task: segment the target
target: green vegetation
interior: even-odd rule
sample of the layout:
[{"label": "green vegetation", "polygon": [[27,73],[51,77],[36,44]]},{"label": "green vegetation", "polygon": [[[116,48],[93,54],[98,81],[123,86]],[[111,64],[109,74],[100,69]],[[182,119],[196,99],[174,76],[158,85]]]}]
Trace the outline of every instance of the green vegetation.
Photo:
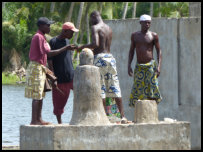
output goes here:
[{"label": "green vegetation", "polygon": [[[2,71],[11,67],[9,60],[11,52],[13,48],[17,51],[21,58],[22,65],[25,61],[28,65],[29,59],[28,57],[32,36],[36,33],[37,29],[36,22],[39,17],[45,16],[55,21],[55,24],[51,25],[51,31],[49,35],[46,35],[48,41],[54,36],[58,35],[60,33],[61,27],[64,22],[69,21],[73,22],[80,31],[76,36],[72,38],[70,42],[73,43],[84,44],[89,43],[90,39],[90,31],[88,26],[89,22],[88,23],[86,19],[92,11],[96,10],[100,11],[101,15],[103,19],[120,19],[124,16],[125,20],[127,18],[141,17],[139,16],[145,13],[146,14],[152,14],[153,17],[189,17],[189,2],[2,2]],[[77,58],[77,54],[75,52],[74,57]],[[78,15],[81,10],[82,15]],[[72,5],[73,9],[70,9]],[[135,14],[134,16],[131,14]]]},{"label": "green vegetation", "polygon": [[[8,84],[17,84],[15,83],[20,81],[20,78],[16,75],[15,74],[13,75],[9,73],[2,72],[2,84],[5,84],[3,85]],[[25,78],[22,78],[22,81],[25,82]]]}]

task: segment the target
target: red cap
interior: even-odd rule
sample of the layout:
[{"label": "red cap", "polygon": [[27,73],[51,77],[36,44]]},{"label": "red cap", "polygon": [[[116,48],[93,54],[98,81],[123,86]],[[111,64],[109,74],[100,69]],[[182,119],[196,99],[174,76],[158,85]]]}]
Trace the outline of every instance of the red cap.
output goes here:
[{"label": "red cap", "polygon": [[75,28],[74,24],[70,22],[65,22],[62,27],[62,29],[69,29],[75,32],[78,32],[79,30]]}]

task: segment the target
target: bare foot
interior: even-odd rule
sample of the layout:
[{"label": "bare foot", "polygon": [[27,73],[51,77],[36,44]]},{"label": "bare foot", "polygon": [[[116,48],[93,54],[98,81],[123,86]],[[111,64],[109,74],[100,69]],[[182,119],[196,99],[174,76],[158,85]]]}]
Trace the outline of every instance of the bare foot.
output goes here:
[{"label": "bare foot", "polygon": [[30,125],[43,125],[39,122],[31,122]]},{"label": "bare foot", "polygon": [[46,122],[41,119],[40,121],[41,125],[51,125],[53,123],[47,122]]},{"label": "bare foot", "polygon": [[123,117],[121,120],[121,124],[127,124],[128,122],[127,118]]},{"label": "bare foot", "polygon": [[41,121],[31,122],[30,125],[51,125],[53,123],[42,121],[44,120],[39,120]]}]

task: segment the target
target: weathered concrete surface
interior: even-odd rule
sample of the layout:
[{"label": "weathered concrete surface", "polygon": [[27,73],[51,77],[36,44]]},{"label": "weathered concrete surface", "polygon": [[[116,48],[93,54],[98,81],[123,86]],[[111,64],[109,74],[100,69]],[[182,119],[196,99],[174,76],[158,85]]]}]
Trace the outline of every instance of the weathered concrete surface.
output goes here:
[{"label": "weathered concrete surface", "polygon": [[95,66],[88,65],[84,65],[82,66],[78,66],[75,71],[74,76],[73,83],[74,93],[74,97],[73,110],[72,117],[70,123],[72,125],[101,125],[110,124],[110,122],[105,113],[101,96],[101,90],[100,77],[99,68]]},{"label": "weathered concrete surface", "polygon": [[158,115],[157,104],[155,100],[138,100],[135,104],[135,114],[134,121],[137,123],[147,123],[156,122],[160,121],[158,119]]},{"label": "weathered concrete surface", "polygon": [[101,91],[100,76],[99,68],[93,65],[93,60],[94,56],[92,51],[88,48],[84,48],[80,54],[80,64],[76,69],[74,75],[73,83],[74,93],[74,97],[73,110],[72,117],[70,123],[70,125],[106,125],[110,124],[110,122],[105,112],[101,95]]},{"label": "weathered concrete surface", "polygon": [[201,2],[189,2],[189,16],[194,17],[201,16]]},{"label": "weathered concrete surface", "polygon": [[86,48],[84,48],[81,52],[79,57],[80,59],[80,65],[93,65],[93,61],[94,57],[93,53],[90,49]]},{"label": "weathered concrete surface", "polygon": [[173,150],[190,150],[190,123],[186,122],[178,122],[172,123],[162,122],[160,123],[155,123],[147,124],[143,123],[137,124],[115,125],[86,126],[68,125],[69,124],[58,125],[40,126],[28,125],[20,126],[20,149],[23,150],[126,150]]},{"label": "weathered concrete surface", "polygon": [[[180,19],[170,18],[152,18],[152,21],[150,30],[156,32],[159,36],[159,40],[162,51],[162,62],[161,73],[159,79],[159,87],[163,99],[158,106],[159,120],[162,120],[166,117],[183,121],[187,121],[191,122],[191,127],[192,149],[201,149],[201,78],[201,17],[196,17],[194,18],[184,18]],[[127,66],[128,64],[128,55],[130,47],[130,41],[131,33],[140,30],[139,19],[129,19],[125,20],[107,20],[103,22],[107,23],[112,28],[113,34],[111,49],[111,51],[117,62],[118,76],[122,94],[124,109],[126,116],[130,120],[134,120],[134,108],[130,108],[128,105],[129,98],[133,81],[133,78],[128,76]],[[131,65],[134,70],[136,60],[136,53],[134,59]],[[154,47],[154,59],[156,59],[156,51]]]}]

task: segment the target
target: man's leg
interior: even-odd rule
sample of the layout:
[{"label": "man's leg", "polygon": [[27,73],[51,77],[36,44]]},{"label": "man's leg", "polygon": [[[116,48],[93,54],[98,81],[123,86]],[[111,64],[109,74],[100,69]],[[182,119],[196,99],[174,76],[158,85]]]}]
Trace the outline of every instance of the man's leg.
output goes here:
[{"label": "man's leg", "polygon": [[119,111],[121,114],[121,118],[125,117],[123,108],[122,99],[121,97],[116,97],[115,100],[118,107]]},{"label": "man's leg", "polygon": [[61,114],[62,115],[64,111],[64,108],[68,100],[71,88],[72,90],[73,88],[73,82],[68,82],[70,83],[64,83],[58,84],[58,88],[65,94],[63,94],[60,92],[55,88],[53,88],[52,93],[53,101],[54,109],[54,113],[56,116],[56,118],[58,122],[58,124],[62,124]]},{"label": "man's leg", "polygon": [[106,107],[106,98],[102,98],[103,104],[104,109],[107,116]]},{"label": "man's leg", "polygon": [[30,125],[41,125],[41,124],[37,119],[38,116],[37,115],[39,107],[39,100],[34,100],[33,98],[32,105],[32,119]]},{"label": "man's leg", "polygon": [[38,114],[37,118],[39,122],[43,125],[47,125],[52,123],[49,122],[46,122],[42,120],[42,115],[41,117],[42,110],[43,100],[39,100],[39,106],[37,114]]},{"label": "man's leg", "polygon": [[56,119],[57,117],[58,124],[62,124],[61,115],[56,115]]}]

